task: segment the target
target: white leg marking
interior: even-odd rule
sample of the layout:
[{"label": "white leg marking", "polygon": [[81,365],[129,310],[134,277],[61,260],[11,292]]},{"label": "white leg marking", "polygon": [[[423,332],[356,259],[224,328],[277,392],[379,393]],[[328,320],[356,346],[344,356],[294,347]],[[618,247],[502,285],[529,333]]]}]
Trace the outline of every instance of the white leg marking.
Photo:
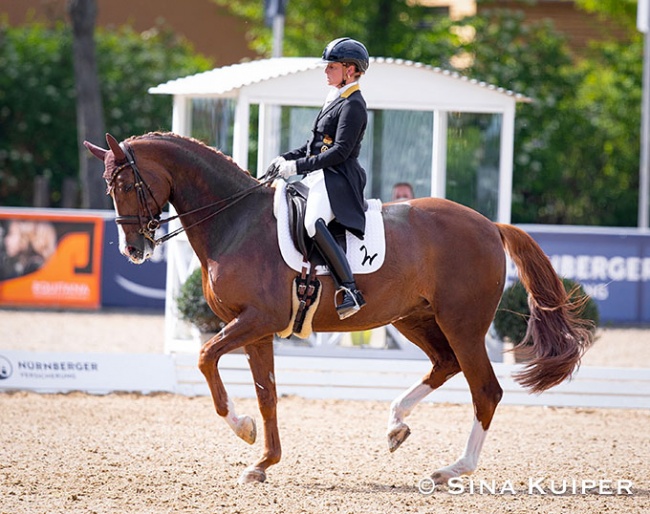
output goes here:
[{"label": "white leg marking", "polygon": [[233,431],[237,432],[236,428],[239,419],[238,419],[232,399],[228,398],[228,413],[223,418]]},{"label": "white leg marking", "polygon": [[389,417],[387,435],[388,439],[389,451],[394,452],[407,438],[410,434],[410,429],[403,421],[412,411],[415,406],[433,390],[430,386],[420,382],[416,384],[392,402]]},{"label": "white leg marking", "polygon": [[483,428],[481,423],[475,418],[472,428],[464,453],[455,463],[435,471],[431,476],[436,484],[446,483],[449,479],[463,475],[472,473],[477,467],[478,461],[487,433]]},{"label": "white leg marking", "polygon": [[418,382],[391,403],[391,407],[389,421],[388,425],[389,431],[394,427],[402,423],[405,418],[410,415],[415,406],[423,400],[426,396],[430,394],[433,390],[430,386],[421,382]]},{"label": "white leg marking", "polygon": [[235,411],[234,404],[230,398],[228,398],[228,413],[223,417],[226,422],[238,437],[239,437],[249,444],[254,444],[256,437],[256,428],[255,421],[248,416],[244,416],[238,417]]}]

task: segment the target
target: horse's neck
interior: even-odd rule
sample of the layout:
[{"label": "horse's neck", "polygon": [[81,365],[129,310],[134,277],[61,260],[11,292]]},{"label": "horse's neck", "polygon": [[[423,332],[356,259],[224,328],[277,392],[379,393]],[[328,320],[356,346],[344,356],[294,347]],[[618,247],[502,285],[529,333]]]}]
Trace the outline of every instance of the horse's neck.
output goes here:
[{"label": "horse's neck", "polygon": [[186,229],[189,241],[201,261],[208,257],[212,258],[235,236],[240,238],[242,233],[248,233],[251,220],[255,218],[251,211],[261,209],[260,203],[247,198],[239,197],[259,184],[223,155],[203,152],[198,156],[183,155],[174,160],[174,167],[170,170],[173,184],[173,191],[170,202],[181,217],[181,222]]},{"label": "horse's neck", "polygon": [[[185,153],[175,161],[175,165],[172,170],[173,193],[171,203],[179,214],[189,213],[206,206],[221,201],[228,204],[228,200],[256,184],[250,176],[240,170],[233,162],[223,155],[208,153],[204,150],[200,157]],[[206,209],[201,215],[211,211]]]}]

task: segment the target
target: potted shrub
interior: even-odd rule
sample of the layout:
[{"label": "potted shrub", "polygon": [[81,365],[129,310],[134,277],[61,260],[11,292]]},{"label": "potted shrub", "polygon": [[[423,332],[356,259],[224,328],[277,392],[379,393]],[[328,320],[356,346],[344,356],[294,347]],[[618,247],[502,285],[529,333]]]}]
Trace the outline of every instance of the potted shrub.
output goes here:
[{"label": "potted shrub", "polygon": [[225,323],[215,315],[208,305],[203,294],[201,268],[198,268],[190,274],[185,282],[181,286],[179,294],[176,299],[178,311],[181,318],[188,321],[196,328],[202,343],[213,335],[221,330]]},{"label": "potted shrub", "polygon": [[[496,313],[493,324],[497,334],[502,341],[512,343],[515,347],[523,340],[526,333],[530,311],[528,304],[528,295],[522,283],[517,281],[505,289]],[[591,330],[595,331],[599,322],[599,313],[597,304],[590,296],[582,309],[581,318],[592,321]],[[562,281],[566,292],[574,291],[572,298],[578,298],[587,294],[578,282],[564,278]],[[515,361],[519,362],[522,360],[514,350]]]}]

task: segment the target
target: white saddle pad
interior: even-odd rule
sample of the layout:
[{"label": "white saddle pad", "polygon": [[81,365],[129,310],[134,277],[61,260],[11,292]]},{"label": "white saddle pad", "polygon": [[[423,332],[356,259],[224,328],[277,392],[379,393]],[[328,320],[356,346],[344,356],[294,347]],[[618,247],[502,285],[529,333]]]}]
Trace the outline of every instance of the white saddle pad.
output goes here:
[{"label": "white saddle pad", "polygon": [[[353,274],[364,274],[376,272],[383,264],[385,257],[385,236],[383,218],[381,213],[382,205],[381,200],[372,199],[368,201],[368,209],[366,213],[366,227],[364,241],[346,231],[347,255]],[[282,180],[277,180],[273,183],[275,188],[274,203],[274,214],[277,220],[278,243],[285,262],[294,270],[301,271],[303,264],[303,256],[296,248],[291,237],[288,221],[288,208],[285,195],[286,183]],[[318,275],[329,273],[327,266],[317,266],[316,270]]]}]

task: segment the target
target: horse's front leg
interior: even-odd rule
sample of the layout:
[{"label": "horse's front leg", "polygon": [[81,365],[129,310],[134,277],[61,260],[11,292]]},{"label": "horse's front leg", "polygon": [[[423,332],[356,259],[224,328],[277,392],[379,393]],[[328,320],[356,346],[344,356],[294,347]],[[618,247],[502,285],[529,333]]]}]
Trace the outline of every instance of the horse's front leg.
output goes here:
[{"label": "horse's front leg", "polygon": [[277,396],[274,372],[273,336],[260,342],[246,346],[244,349],[249,360],[259,407],[263,419],[264,435],[264,452],[261,458],[243,472],[239,479],[239,483],[261,482],[265,481],[267,468],[279,462],[281,457],[281,446],[277,421]]},{"label": "horse's front leg", "polygon": [[232,321],[214,337],[203,345],[200,351],[198,365],[208,384],[217,414],[222,417],[235,433],[239,437],[248,443],[253,444],[256,439],[256,429],[255,422],[250,416],[238,416],[235,410],[234,404],[228,396],[219,373],[218,364],[222,355],[253,342],[262,338],[262,334],[256,333],[254,320],[256,316],[252,314],[248,316],[242,315]]}]

